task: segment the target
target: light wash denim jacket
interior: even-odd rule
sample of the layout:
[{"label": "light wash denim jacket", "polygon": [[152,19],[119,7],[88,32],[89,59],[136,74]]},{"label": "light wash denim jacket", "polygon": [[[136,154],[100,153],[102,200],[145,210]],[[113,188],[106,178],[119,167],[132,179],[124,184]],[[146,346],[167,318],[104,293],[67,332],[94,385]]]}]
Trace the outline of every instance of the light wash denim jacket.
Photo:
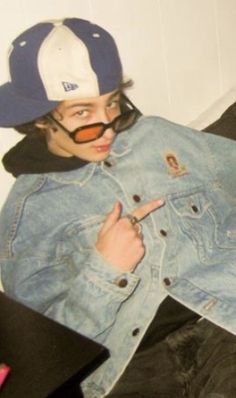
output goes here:
[{"label": "light wash denim jacket", "polygon": [[[236,334],[236,143],[228,139],[192,130],[156,117],[141,117],[138,123],[131,129],[117,136],[108,162],[90,163],[81,169],[66,172],[19,176],[2,211],[0,222],[0,260],[3,284],[7,294],[108,347],[111,357],[83,382],[83,390],[86,398],[104,397],[112,388],[129,362],[154,316],[160,303],[168,294],[209,320]],[[121,273],[107,263],[94,247],[97,233],[117,199],[122,203],[124,215],[150,200],[161,197],[165,198],[166,204],[141,221],[146,254],[133,273]],[[179,165],[173,164],[173,155]]]}]

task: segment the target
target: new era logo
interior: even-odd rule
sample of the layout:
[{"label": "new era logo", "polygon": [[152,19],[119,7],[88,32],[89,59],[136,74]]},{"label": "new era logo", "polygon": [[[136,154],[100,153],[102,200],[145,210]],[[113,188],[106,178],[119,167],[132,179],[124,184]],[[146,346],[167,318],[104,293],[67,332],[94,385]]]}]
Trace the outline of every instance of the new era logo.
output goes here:
[{"label": "new era logo", "polygon": [[65,82],[63,80],[62,84],[65,91],[71,91],[75,90],[79,87],[78,84],[75,83]]}]

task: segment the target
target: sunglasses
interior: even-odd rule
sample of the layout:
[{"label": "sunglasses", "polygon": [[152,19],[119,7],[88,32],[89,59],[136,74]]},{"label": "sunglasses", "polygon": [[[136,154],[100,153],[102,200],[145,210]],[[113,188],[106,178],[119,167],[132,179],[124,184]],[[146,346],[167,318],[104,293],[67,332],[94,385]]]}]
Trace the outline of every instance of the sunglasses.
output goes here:
[{"label": "sunglasses", "polygon": [[50,119],[57,125],[62,129],[72,138],[74,142],[78,144],[87,143],[98,139],[98,138],[102,137],[106,130],[111,128],[117,134],[129,128],[134,125],[137,120],[141,115],[141,112],[133,105],[129,99],[127,99],[127,103],[133,108],[123,112],[109,123],[106,124],[102,122],[87,125],[76,128],[75,130],[71,132],[68,130],[57,120],[50,114],[48,117]]}]

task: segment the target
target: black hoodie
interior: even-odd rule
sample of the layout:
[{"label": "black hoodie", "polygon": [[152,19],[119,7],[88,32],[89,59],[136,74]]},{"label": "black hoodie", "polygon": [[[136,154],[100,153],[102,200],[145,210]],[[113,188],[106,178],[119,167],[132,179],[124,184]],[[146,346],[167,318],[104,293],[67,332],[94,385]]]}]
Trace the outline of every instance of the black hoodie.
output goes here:
[{"label": "black hoodie", "polygon": [[55,155],[49,152],[44,136],[41,135],[35,132],[28,135],[5,154],[2,161],[5,169],[15,177],[17,177],[22,174],[33,174],[53,172],[57,172],[68,171],[82,167],[88,163],[88,162],[75,157],[64,157]]}]

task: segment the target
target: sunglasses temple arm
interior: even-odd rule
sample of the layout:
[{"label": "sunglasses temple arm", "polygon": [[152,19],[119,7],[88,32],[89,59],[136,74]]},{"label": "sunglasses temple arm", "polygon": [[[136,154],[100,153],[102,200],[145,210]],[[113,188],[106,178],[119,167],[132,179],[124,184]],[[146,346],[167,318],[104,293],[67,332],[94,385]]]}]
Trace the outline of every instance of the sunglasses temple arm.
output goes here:
[{"label": "sunglasses temple arm", "polygon": [[133,110],[134,109],[141,117],[142,113],[133,103],[122,91],[122,94],[121,94],[125,102],[132,106]]},{"label": "sunglasses temple arm", "polygon": [[50,114],[49,113],[46,117],[49,121],[54,123],[55,124],[60,128],[66,132],[68,134],[72,133],[68,130],[57,120]]}]

